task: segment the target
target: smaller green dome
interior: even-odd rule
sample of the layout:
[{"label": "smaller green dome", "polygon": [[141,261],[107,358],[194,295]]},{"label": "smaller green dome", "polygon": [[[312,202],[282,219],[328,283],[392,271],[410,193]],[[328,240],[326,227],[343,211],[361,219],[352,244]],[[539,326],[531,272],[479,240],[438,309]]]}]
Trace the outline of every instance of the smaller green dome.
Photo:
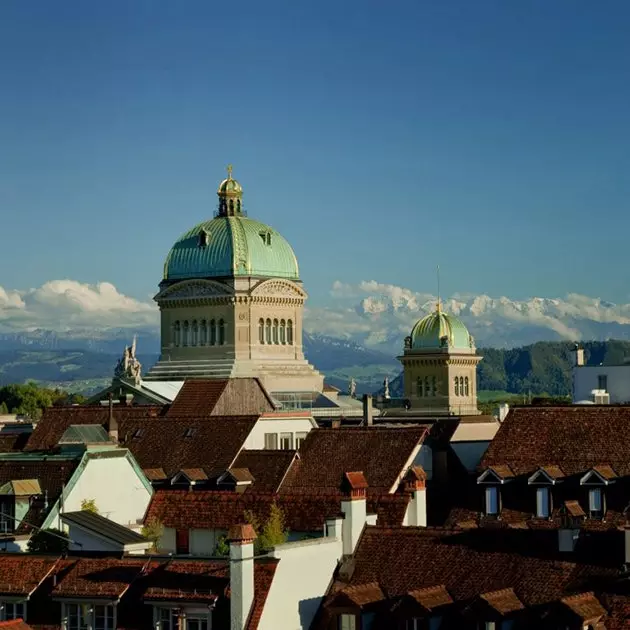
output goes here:
[{"label": "smaller green dome", "polygon": [[220,195],[241,195],[243,191],[242,187],[238,181],[234,179],[230,176],[222,181],[219,186],[217,193]]},{"label": "smaller green dome", "polygon": [[412,329],[410,343],[411,349],[422,350],[437,350],[446,348],[450,350],[464,350],[469,351],[474,348],[474,340],[466,327],[458,318],[453,315],[436,310],[417,322]]}]

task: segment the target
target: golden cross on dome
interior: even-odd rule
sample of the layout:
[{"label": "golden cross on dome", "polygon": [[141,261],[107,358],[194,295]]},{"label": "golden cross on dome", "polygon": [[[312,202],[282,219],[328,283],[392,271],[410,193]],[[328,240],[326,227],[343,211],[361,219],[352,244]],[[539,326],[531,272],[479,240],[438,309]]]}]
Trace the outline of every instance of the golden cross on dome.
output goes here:
[{"label": "golden cross on dome", "polygon": [[440,269],[438,264],[436,271],[437,273],[437,299],[436,310],[439,314],[441,310],[440,288]]},{"label": "golden cross on dome", "polygon": [[228,164],[227,167],[228,179],[231,180],[232,178],[232,172],[233,168],[232,164]]}]

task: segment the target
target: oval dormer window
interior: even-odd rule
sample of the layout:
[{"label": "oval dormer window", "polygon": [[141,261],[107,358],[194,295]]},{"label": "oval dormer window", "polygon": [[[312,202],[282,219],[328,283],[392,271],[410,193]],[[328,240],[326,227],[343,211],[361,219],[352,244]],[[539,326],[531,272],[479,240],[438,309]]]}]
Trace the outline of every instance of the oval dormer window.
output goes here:
[{"label": "oval dormer window", "polygon": [[199,247],[205,247],[209,244],[210,236],[209,232],[207,232],[204,228],[199,234]]}]

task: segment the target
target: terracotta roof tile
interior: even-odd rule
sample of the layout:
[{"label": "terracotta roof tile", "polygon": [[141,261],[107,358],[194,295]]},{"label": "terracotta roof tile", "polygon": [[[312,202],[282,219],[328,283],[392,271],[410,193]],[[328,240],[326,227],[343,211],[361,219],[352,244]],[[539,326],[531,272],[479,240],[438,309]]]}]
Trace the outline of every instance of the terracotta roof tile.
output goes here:
[{"label": "terracotta roof tile", "polygon": [[608,480],[616,478],[618,476],[612,468],[611,466],[607,465],[599,465],[593,467],[593,470],[599,474],[603,479]]},{"label": "terracotta roof tile", "polygon": [[148,601],[176,601],[183,600],[191,602],[204,602],[213,601],[223,594],[229,583],[229,565],[227,561],[197,561],[173,560],[155,569],[148,577],[146,581],[146,590],[143,598]]},{"label": "terracotta roof tile", "polygon": [[[146,514],[145,520],[159,519],[166,527],[178,529],[207,528],[228,530],[232,525],[243,522],[245,511],[251,511],[261,520],[268,518],[270,508],[274,500],[283,511],[288,529],[297,532],[310,532],[321,531],[327,519],[340,514],[343,496],[340,492],[329,495],[278,495],[248,491],[244,493],[200,490],[192,492],[179,490],[158,490],[154,494]],[[368,497],[367,506],[368,513],[377,513],[379,524],[396,526],[402,524],[409,501],[409,495],[388,494],[378,496]]]},{"label": "terracotta roof tile", "polygon": [[208,479],[208,475],[204,471],[202,468],[183,468],[180,472],[184,475],[191,481],[204,481]]},{"label": "terracotta roof tile", "polygon": [[512,588],[507,588],[483,594],[479,596],[490,605],[495,610],[500,614],[505,615],[526,608],[516,595]]},{"label": "terracotta roof tile", "polygon": [[254,541],[257,537],[254,529],[251,524],[234,524],[229,528],[228,537],[228,541]]},{"label": "terracotta roof tile", "polygon": [[444,585],[432,587],[417,589],[409,592],[409,596],[419,603],[424,608],[429,611],[439,607],[452,604],[453,600]]},{"label": "terracotta roof tile", "polygon": [[[484,593],[487,597],[496,591],[513,589],[522,605],[529,607],[555,602],[580,590],[584,584],[606,584],[619,575],[619,562],[612,558],[613,551],[602,555],[607,543],[593,539],[590,546],[568,559],[557,551],[557,533],[553,531],[527,531],[475,529],[460,533],[430,530],[412,527],[386,528],[367,526],[354,553],[354,572],[344,587],[370,584],[376,581],[389,598],[404,597],[416,590],[443,585],[455,602],[471,603]],[[511,601],[510,608],[517,603],[512,597],[506,597],[504,601]],[[621,553],[615,543],[613,547],[615,557]]]},{"label": "terracotta roof tile", "polygon": [[168,479],[168,478],[165,472],[162,468],[149,468],[143,470],[146,477],[152,482],[157,481],[162,481]]},{"label": "terracotta roof tile", "polygon": [[23,619],[19,618],[19,619],[4,621],[0,621],[0,629],[5,630],[32,630],[31,626],[28,625]]},{"label": "terracotta roof tile", "polygon": [[[28,440],[25,450],[49,450],[55,447],[66,430],[72,425],[81,425],[96,424],[106,426],[109,416],[109,407],[100,405],[83,405],[81,406],[64,406],[47,408]],[[166,407],[149,405],[128,406],[124,405],[115,405],[114,410],[116,420],[119,422],[134,418],[154,418],[162,416],[166,411]]]},{"label": "terracotta roof tile", "polygon": [[30,595],[55,568],[58,561],[56,557],[38,556],[23,554],[0,554],[0,595]]},{"label": "terracotta roof tile", "polygon": [[364,490],[368,488],[368,484],[366,479],[362,471],[356,472],[348,472],[344,473],[343,480],[345,486],[350,490]]},{"label": "terracotta roof tile", "polygon": [[560,601],[581,619],[586,623],[591,623],[600,619],[606,614],[606,610],[595,596],[593,592],[588,592],[564,598]]},{"label": "terracotta roof tile", "polygon": [[514,473],[513,472],[509,465],[494,465],[487,468],[492,471],[499,477],[503,479],[506,479],[514,477]]},{"label": "terracotta roof tile", "polygon": [[561,468],[567,476],[586,472],[595,466],[608,465],[620,476],[630,475],[630,406],[596,406],[576,405],[559,407],[519,407],[512,409],[498,431],[482,459],[481,468],[485,469],[499,465],[509,465],[516,475],[530,474],[540,467],[550,463]]},{"label": "terracotta roof tile", "polygon": [[564,502],[563,506],[565,511],[569,516],[577,518],[586,516],[585,512],[580,505],[578,501],[574,500],[569,500]]},{"label": "terracotta roof tile", "polygon": [[6,433],[0,434],[0,452],[11,452],[22,451],[25,447],[30,437],[31,433],[30,431],[17,432],[12,431]]},{"label": "terracotta roof tile", "polygon": [[271,587],[279,560],[263,558],[255,561],[254,580],[254,600],[251,612],[245,630],[257,630],[262,615],[269,591]]},{"label": "terracotta roof tile", "polygon": [[239,468],[231,467],[227,471],[237,483],[251,483],[254,481],[254,477],[248,468]]},{"label": "terracotta roof tile", "polygon": [[367,604],[381,601],[386,599],[385,595],[377,582],[373,582],[369,584],[363,584],[356,586],[345,587],[341,592],[350,601],[358,606],[363,606]]},{"label": "terracotta roof tile", "polygon": [[296,452],[288,450],[259,450],[242,450],[234,462],[233,468],[244,468],[249,470],[254,479],[253,489],[258,492],[276,492],[289,470],[296,457]]},{"label": "terracotta roof tile", "polygon": [[547,465],[539,467],[552,479],[560,479],[566,476],[559,466],[551,465]]},{"label": "terracotta roof tile", "polygon": [[53,597],[70,598],[101,598],[117,600],[124,594],[132,583],[141,576],[148,563],[147,559],[88,558],[81,558],[76,560],[69,570],[61,577],[53,591]]},{"label": "terracotta roof tile", "polygon": [[255,378],[233,378],[231,379],[190,379],[185,382],[167,412],[167,417],[176,417],[207,418],[212,416],[229,414],[238,415],[258,415],[275,409],[273,402],[259,380]]},{"label": "terracotta roof tile", "polygon": [[280,493],[334,493],[338,491],[341,480],[347,471],[362,471],[368,484],[368,494],[382,494],[390,491],[406,471],[405,467],[416,449],[421,443],[427,431],[426,426],[387,428],[375,427],[369,428],[319,429],[309,433],[300,448],[300,459],[295,462],[280,489]]}]

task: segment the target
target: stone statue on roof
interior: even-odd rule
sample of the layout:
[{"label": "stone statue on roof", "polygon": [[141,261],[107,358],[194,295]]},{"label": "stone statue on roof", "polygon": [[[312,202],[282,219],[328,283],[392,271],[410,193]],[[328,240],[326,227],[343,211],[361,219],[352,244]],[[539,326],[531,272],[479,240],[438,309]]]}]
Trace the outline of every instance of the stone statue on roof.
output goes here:
[{"label": "stone statue on roof", "polygon": [[137,339],[135,335],[131,346],[125,346],[122,357],[118,361],[114,373],[116,378],[120,378],[133,380],[137,386],[141,380],[141,370],[142,366],[136,356]]},{"label": "stone statue on roof", "polygon": [[356,383],[354,379],[355,378],[351,378],[349,385],[348,392],[350,397],[355,398],[356,398]]},{"label": "stone statue on roof", "polygon": [[391,397],[389,387],[389,381],[388,377],[385,377],[383,385],[384,387],[384,391],[383,398],[388,401]]}]

